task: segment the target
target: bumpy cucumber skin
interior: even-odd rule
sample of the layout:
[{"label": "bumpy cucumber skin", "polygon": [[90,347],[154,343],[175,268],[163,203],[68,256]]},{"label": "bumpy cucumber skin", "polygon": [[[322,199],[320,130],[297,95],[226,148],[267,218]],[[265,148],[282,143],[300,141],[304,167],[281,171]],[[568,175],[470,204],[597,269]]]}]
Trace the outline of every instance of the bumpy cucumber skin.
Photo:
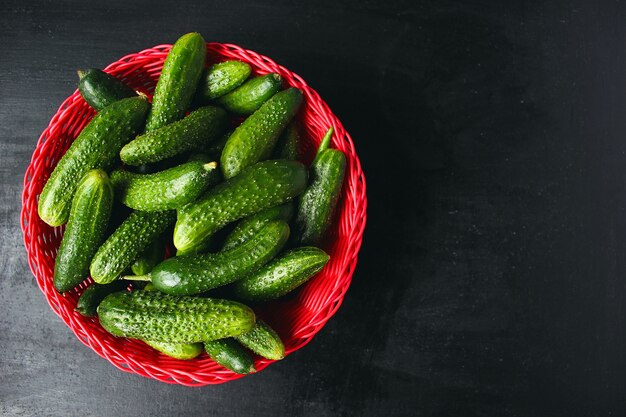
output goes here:
[{"label": "bumpy cucumber skin", "polygon": [[240,115],[250,115],[260,108],[262,104],[278,92],[282,86],[282,79],[279,74],[272,73],[265,75],[252,78],[233,91],[218,99],[217,102],[225,108],[229,112]]},{"label": "bumpy cucumber skin", "polygon": [[241,220],[226,238],[222,247],[222,251],[230,250],[242,244],[252,238],[264,225],[273,220],[281,220],[289,223],[294,211],[292,202],[281,205],[269,208],[247,218]]},{"label": "bumpy cucumber skin", "polygon": [[149,273],[157,264],[163,260],[166,244],[166,240],[164,236],[160,236],[154,240],[142,254],[135,260],[131,266],[132,272],[136,275],[144,275]]},{"label": "bumpy cucumber skin", "polygon": [[138,136],[121,149],[120,156],[123,162],[128,165],[138,165],[158,162],[190,150],[198,149],[208,145],[212,141],[218,138],[228,128],[228,120],[226,112],[222,109],[216,107],[206,106],[193,111],[185,118],[153,131]]},{"label": "bumpy cucumber skin", "polygon": [[151,282],[159,290],[170,295],[189,295],[198,294],[230,283],[255,271],[269,261],[280,252],[289,237],[289,226],[283,221],[273,221],[265,225],[252,239],[232,250],[213,254],[177,256],[166,260],[155,267],[151,273]]},{"label": "bumpy cucumber skin", "polygon": [[176,250],[176,256],[189,255],[193,255],[202,254],[216,250],[215,245],[215,241],[214,236],[210,236],[210,237],[206,239],[198,245],[193,247],[186,250]]},{"label": "bumpy cucumber skin", "polygon": [[182,360],[190,360],[199,356],[203,350],[203,343],[178,343],[144,340],[144,342],[154,349],[172,358]]},{"label": "bumpy cucumber skin", "polygon": [[230,92],[241,85],[249,76],[251,72],[251,68],[248,64],[240,61],[232,60],[214,64],[208,68],[202,76],[198,86],[197,97],[203,101],[210,101],[222,96]]},{"label": "bumpy cucumber skin", "polygon": [[229,138],[223,150],[221,157],[221,166],[224,178],[228,179],[237,175],[247,167],[270,157],[277,140],[285,128],[297,112],[302,102],[302,94],[300,90],[295,88],[290,88],[274,95],[240,125]]},{"label": "bumpy cucumber skin", "polygon": [[257,164],[247,169],[239,175],[214,187],[198,200],[178,210],[178,217],[174,232],[174,243],[177,249],[187,252],[198,246],[215,232],[229,223],[254,214],[264,209],[284,203],[299,195],[306,185],[308,173],[302,164],[296,161],[281,161],[265,161]]},{"label": "bumpy cucumber skin", "polygon": [[234,340],[229,338],[227,339],[215,340],[204,343],[205,350],[210,357],[218,364],[238,374],[247,374],[256,372],[254,365],[252,356],[240,345]]},{"label": "bumpy cucumber skin", "polygon": [[135,338],[153,341],[177,343],[194,343],[236,336],[253,329],[255,321],[255,314],[248,306],[232,301],[194,297],[178,297],[151,291],[135,291],[114,293],[106,297],[100,304],[97,310],[101,325],[110,333],[116,336]]},{"label": "bumpy cucumber skin", "polygon": [[148,107],[148,103],[145,97],[132,97],[115,102],[98,113],[82,131],[59,161],[39,196],[38,210],[40,218],[49,225],[56,226],[64,224],[68,218],[72,199],[79,181],[87,171],[94,168],[109,169],[118,158],[121,147],[130,140],[143,124]]},{"label": "bumpy cucumber skin", "polygon": [[159,211],[176,209],[194,201],[207,190],[209,186],[218,182],[221,176],[216,163],[205,163],[201,161],[193,161],[153,174],[137,174],[121,170],[114,171],[110,176],[117,196],[123,204],[136,210],[145,211]]},{"label": "bumpy cucumber skin", "polygon": [[[145,340],[144,342],[156,350],[172,358],[183,360],[189,360],[198,356],[202,353],[203,347],[202,343],[176,343],[155,341]],[[159,291],[149,282],[143,289],[145,291]]]},{"label": "bumpy cucumber skin", "polygon": [[298,160],[299,155],[300,133],[297,123],[294,121],[288,126],[278,140],[274,150],[272,158],[277,159]]},{"label": "bumpy cucumber skin", "polygon": [[160,128],[175,121],[182,119],[190,104],[203,71],[206,55],[206,43],[200,34],[193,32],[182,36],[175,43],[168,54],[163,66],[155,91],[151,107],[146,124],[146,131],[149,132]]},{"label": "bumpy cucumber skin", "polygon": [[55,261],[53,285],[61,293],[70,290],[87,278],[89,271],[89,265],[93,256],[104,239],[113,203],[113,189],[107,174],[101,170],[90,170],[81,180],[77,187],[72,204],[68,222]]},{"label": "bumpy cucumber skin", "polygon": [[105,285],[93,284],[84,291],[79,298],[75,310],[85,317],[93,317],[97,316],[97,308],[101,301],[107,296],[112,293],[125,290],[128,285],[127,281],[118,280]]},{"label": "bumpy cucumber skin", "polygon": [[332,222],[334,213],[336,209],[344,178],[346,162],[345,156],[341,151],[333,149],[327,149],[318,154],[311,166],[311,182],[303,194],[299,198],[293,239],[300,245],[319,245]]},{"label": "bumpy cucumber skin", "polygon": [[155,239],[174,223],[175,215],[174,211],[158,212],[143,212],[135,211],[120,225],[98,250],[91,263],[90,269],[91,275],[95,282],[102,284],[108,283],[116,279],[149,245]]},{"label": "bumpy cucumber skin", "polygon": [[285,354],[285,348],[283,342],[275,331],[263,321],[258,318],[252,331],[236,336],[235,339],[243,345],[257,354],[265,358],[272,360],[280,360],[284,358]]},{"label": "bumpy cucumber skin", "polygon": [[83,99],[93,108],[98,111],[119,100],[138,95],[133,90],[122,81],[103,71],[98,69],[93,68],[83,71],[78,71],[79,79],[78,88]]},{"label": "bumpy cucumber skin", "polygon": [[329,255],[320,249],[313,247],[301,247],[286,252],[273,260],[256,272],[235,283],[234,288],[236,295],[242,299],[252,301],[264,301],[278,298],[288,293],[304,283],[323,268],[329,260]]}]

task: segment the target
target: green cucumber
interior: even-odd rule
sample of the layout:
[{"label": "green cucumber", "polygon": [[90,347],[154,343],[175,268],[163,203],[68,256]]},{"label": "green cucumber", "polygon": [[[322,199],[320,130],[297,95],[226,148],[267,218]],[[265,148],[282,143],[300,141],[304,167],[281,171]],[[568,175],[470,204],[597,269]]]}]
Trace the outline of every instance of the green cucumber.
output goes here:
[{"label": "green cucumber", "polygon": [[301,247],[286,252],[273,260],[256,272],[235,283],[234,288],[235,292],[241,299],[253,301],[263,301],[278,298],[288,293],[301,285],[321,270],[329,260],[329,255],[320,249],[313,247]]},{"label": "green cucumber", "polygon": [[197,97],[202,101],[211,101],[228,93],[241,85],[249,76],[251,72],[250,66],[246,63],[240,61],[232,60],[214,64],[207,69],[201,78],[198,86]]},{"label": "green cucumber", "polygon": [[239,175],[214,187],[198,200],[178,210],[178,217],[174,232],[174,245],[182,252],[188,252],[198,246],[215,232],[227,224],[256,213],[264,209],[287,202],[301,193],[306,185],[307,179],[307,171],[301,163],[294,161],[279,160],[261,162],[247,169]]},{"label": "green cucumber", "polygon": [[205,342],[204,345],[205,350],[210,357],[218,364],[238,374],[247,374],[256,372],[254,365],[252,356],[238,343],[229,337],[228,339],[223,339]]},{"label": "green cucumber", "polygon": [[233,91],[219,98],[217,102],[228,111],[240,115],[250,115],[260,108],[262,104],[276,94],[282,88],[282,79],[279,74],[272,73],[252,78]]},{"label": "green cucumber", "polygon": [[262,357],[273,360],[279,360],[284,358],[285,354],[285,348],[283,343],[279,336],[271,327],[258,318],[252,331],[240,335],[235,337],[236,340],[246,347]]},{"label": "green cucumber", "polygon": [[221,251],[233,249],[252,238],[264,225],[273,220],[282,220],[289,223],[293,213],[293,204],[291,202],[266,209],[256,214],[241,220],[226,238]]},{"label": "green cucumber", "polygon": [[122,148],[120,152],[121,160],[128,165],[138,165],[157,162],[180,154],[187,151],[204,147],[217,138],[227,129],[228,119],[224,110],[216,107],[206,106],[191,112],[187,117],[156,130],[138,136]]},{"label": "green cucumber", "polygon": [[321,143],[316,156],[310,168],[310,183],[306,190],[299,198],[293,239],[299,245],[319,245],[332,222],[333,216],[337,206],[344,178],[346,163],[345,155],[341,151],[328,148],[332,131],[332,127],[325,136]]},{"label": "green cucumber", "polygon": [[156,266],[150,273],[151,282],[159,290],[170,295],[189,295],[198,294],[231,283],[240,278],[255,271],[269,261],[280,252],[289,236],[289,226],[283,221],[272,221],[267,224],[249,241],[231,250],[214,254],[176,256],[168,259]]},{"label": "green cucumber", "polygon": [[[191,254],[200,254],[205,253],[210,251],[214,251],[215,247],[215,240],[212,236],[204,241],[201,245],[195,247],[187,252],[178,250],[176,252],[176,256]],[[206,154],[200,153],[195,154],[191,154],[188,161],[201,161],[208,162],[212,160],[219,159],[219,155],[212,157]],[[218,169],[219,178],[221,181],[221,173]],[[136,274],[139,275],[145,275],[143,274]]]},{"label": "green cucumber", "polygon": [[165,236],[161,235],[151,243],[145,251],[132,263],[131,268],[132,272],[136,275],[144,275],[149,273],[157,264],[163,260],[165,251],[166,243]]},{"label": "green cucumber", "polygon": [[202,353],[203,349],[202,343],[178,343],[145,340],[142,340],[154,349],[170,357],[181,360],[190,360],[196,358]]},{"label": "green cucumber", "polygon": [[[168,356],[176,359],[187,360],[193,359],[201,354],[203,349],[202,343],[176,343],[145,340],[143,341],[156,350]],[[144,291],[159,291],[150,282],[144,287]]]},{"label": "green cucumber", "polygon": [[84,290],[78,300],[75,310],[85,317],[93,317],[97,316],[97,308],[101,301],[107,296],[112,293],[125,290],[129,285],[127,281],[118,280],[104,285],[94,283]]},{"label": "green cucumber", "polygon": [[176,250],[176,256],[189,255],[194,255],[207,253],[215,250],[215,243],[214,236],[211,236],[205,240],[198,245],[190,249],[186,250]]},{"label": "green cucumber", "polygon": [[146,127],[147,132],[153,131],[178,120],[182,119],[188,109],[203,71],[206,54],[206,43],[200,34],[194,32],[184,35],[178,39],[172,47],[166,58],[156,86],[152,102],[152,106],[147,118]]},{"label": "green cucumber", "polygon": [[73,199],[69,219],[55,261],[53,286],[61,293],[71,290],[87,278],[89,273],[89,265],[99,246],[103,242],[110,217],[113,203],[113,189],[107,174],[101,170],[91,170],[84,175],[78,185]]},{"label": "green cucumber", "polygon": [[117,161],[121,147],[130,140],[143,124],[148,107],[148,102],[144,96],[123,99],[108,106],[96,115],[82,131],[59,161],[39,196],[38,208],[39,216],[43,221],[52,226],[58,226],[64,224],[68,218],[72,199],[78,183],[86,172],[94,168],[100,168],[106,171]]},{"label": "green cucumber", "polygon": [[272,158],[275,159],[279,159],[298,160],[299,155],[300,133],[297,123],[294,121],[288,126],[278,140],[277,144],[276,144]]},{"label": "green cucumber", "polygon": [[108,283],[114,280],[128,268],[132,263],[149,245],[155,239],[174,223],[175,215],[174,211],[158,212],[143,212],[135,211],[120,225],[98,250],[91,263],[90,269],[91,275],[95,282],[102,284]]},{"label": "green cucumber", "polygon": [[147,211],[159,211],[176,209],[194,201],[207,190],[209,186],[218,182],[221,175],[215,162],[207,163],[200,161],[193,161],[153,174],[137,174],[121,170],[114,171],[111,175],[111,180],[115,189],[116,195],[123,204],[136,210]]},{"label": "green cucumber", "polygon": [[102,109],[115,102],[125,98],[136,96],[136,92],[119,79],[101,70],[92,68],[93,69],[81,70],[77,70],[79,78],[78,90],[85,101],[93,108],[97,111],[101,111]]},{"label": "green cucumber", "polygon": [[257,162],[270,157],[277,140],[285,128],[297,112],[302,102],[302,92],[296,88],[290,88],[274,95],[240,125],[229,138],[223,150],[221,157],[221,166],[225,180],[234,177],[247,167],[251,166]]},{"label": "green cucumber", "polygon": [[208,341],[235,336],[253,329],[255,321],[255,314],[248,306],[232,301],[194,297],[178,297],[151,291],[135,291],[133,292],[120,292],[109,295],[100,304],[97,310],[101,325],[114,336],[127,337],[153,341],[177,343],[190,343]]}]

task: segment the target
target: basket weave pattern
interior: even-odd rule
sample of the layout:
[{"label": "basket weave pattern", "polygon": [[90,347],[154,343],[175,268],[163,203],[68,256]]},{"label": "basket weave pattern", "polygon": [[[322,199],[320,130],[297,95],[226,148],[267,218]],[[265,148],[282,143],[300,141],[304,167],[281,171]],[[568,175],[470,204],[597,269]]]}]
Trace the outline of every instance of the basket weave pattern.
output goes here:
[{"label": "basket weave pattern", "polygon": [[[22,201],[21,224],[30,267],[51,308],[72,330],[80,341],[123,371],[134,373],[168,383],[195,386],[222,383],[242,377],[216,364],[205,354],[191,361],[176,360],[159,353],[140,341],[115,337],[107,333],[99,324],[97,319],[86,318],[74,311],[77,299],[85,288],[92,282],[90,278],[74,290],[62,295],[58,294],[52,284],[55,257],[65,227],[50,227],[39,218],[37,212],[37,199],[44,185],[59,159],[95,113],[76,90],[61,105],[40,137],[25,175]],[[284,342],[288,354],[306,345],[339,308],[350,283],[354,271],[366,221],[366,206],[365,179],[351,138],[323,100],[302,78],[264,56],[231,44],[207,43],[208,63],[236,59],[249,63],[256,75],[272,72],[280,74],[287,85],[300,88],[304,92],[305,101],[298,117],[304,129],[303,151],[306,163],[311,160],[317,145],[330,125],[334,127],[332,146],[343,151],[347,158],[346,176],[335,224],[323,248],[331,255],[330,261],[320,273],[292,295],[257,310],[258,314],[277,330]],[[165,58],[172,45],[160,45],[124,57],[108,66],[105,71],[122,79],[134,89],[151,97]],[[256,357],[255,368],[260,371],[274,361]]]}]

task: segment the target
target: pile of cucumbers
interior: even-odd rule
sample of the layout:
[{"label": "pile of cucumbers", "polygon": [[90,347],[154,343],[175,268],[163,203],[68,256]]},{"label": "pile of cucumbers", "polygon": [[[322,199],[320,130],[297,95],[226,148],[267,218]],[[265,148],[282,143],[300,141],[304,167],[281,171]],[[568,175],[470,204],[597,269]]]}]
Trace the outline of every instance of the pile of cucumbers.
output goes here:
[{"label": "pile of cucumbers", "polygon": [[[239,61],[219,62],[206,68],[206,43],[199,33],[189,33],[178,39],[167,56],[151,102],[115,77],[96,69],[79,71],[79,92],[97,113],[58,162],[38,198],[39,217],[51,226],[66,225],[55,263],[53,286],[62,294],[75,288],[90,275],[95,283],[84,290],[75,309],[84,316],[98,317],[101,325],[114,336],[140,339],[160,352],[177,359],[193,359],[204,351],[219,364],[240,374],[255,371],[251,352],[274,361],[283,358],[286,350],[278,334],[243,302],[253,306],[284,296],[318,273],[330,258],[320,247],[331,222],[342,187],[346,161],[343,152],[329,148],[332,127],[324,138],[310,167],[298,161],[300,127],[294,119],[304,100],[299,88],[283,88],[279,74],[252,76],[250,65]],[[218,299],[210,293],[220,286]]]}]

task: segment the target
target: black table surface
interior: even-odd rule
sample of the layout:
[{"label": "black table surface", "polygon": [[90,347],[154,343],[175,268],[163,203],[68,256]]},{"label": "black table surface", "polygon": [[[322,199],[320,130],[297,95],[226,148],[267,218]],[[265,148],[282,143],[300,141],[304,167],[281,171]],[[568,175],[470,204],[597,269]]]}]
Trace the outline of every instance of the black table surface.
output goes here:
[{"label": "black table surface", "polygon": [[[227,416],[620,416],[626,413],[626,6],[620,1],[402,1],[245,2],[236,0],[204,2],[128,1],[4,1],[0,3],[0,155],[1,206],[0,309],[0,405],[1,415],[92,416],[212,415]],[[353,282],[342,307],[309,345],[260,373],[225,385],[194,388],[168,385],[119,371],[80,343],[48,307],[29,270],[18,220],[23,176],[38,138],[58,106],[76,87],[76,68],[102,67],[128,53],[173,40],[188,31],[200,31],[207,40],[236,43],[269,56],[302,76],[329,104],[353,136],[368,180],[368,225]]]}]

